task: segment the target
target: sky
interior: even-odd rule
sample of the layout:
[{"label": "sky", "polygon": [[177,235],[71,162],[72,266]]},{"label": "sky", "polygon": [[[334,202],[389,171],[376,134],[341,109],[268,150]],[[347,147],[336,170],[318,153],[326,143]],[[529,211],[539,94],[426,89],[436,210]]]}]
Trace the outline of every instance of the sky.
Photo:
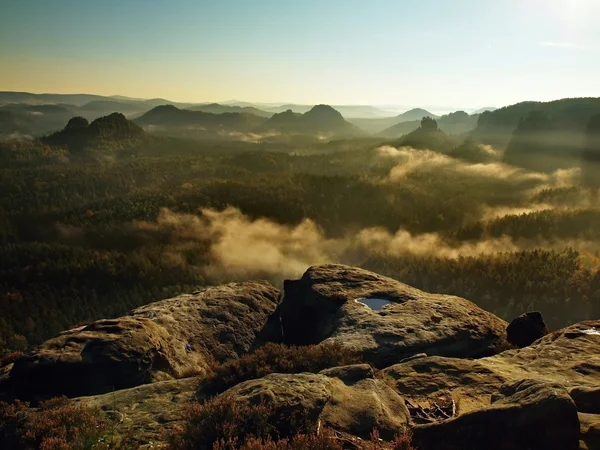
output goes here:
[{"label": "sky", "polygon": [[237,100],[271,103],[316,103],[464,107],[502,106],[526,100],[546,101],[566,97],[600,97],[600,0],[161,0],[0,0],[0,90],[61,93],[88,93],[193,102]]}]

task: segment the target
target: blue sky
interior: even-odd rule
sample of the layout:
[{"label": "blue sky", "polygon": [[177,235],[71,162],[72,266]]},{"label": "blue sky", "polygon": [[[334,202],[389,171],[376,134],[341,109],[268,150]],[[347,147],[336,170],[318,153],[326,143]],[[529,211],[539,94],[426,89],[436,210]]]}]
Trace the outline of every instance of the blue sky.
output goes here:
[{"label": "blue sky", "polygon": [[424,106],[437,105],[464,107],[499,106],[525,100],[548,100],[565,97],[600,96],[600,1],[596,0],[297,0],[0,0],[0,90],[70,93],[80,92],[150,98],[161,97],[177,101],[222,101],[234,98],[246,101]]}]

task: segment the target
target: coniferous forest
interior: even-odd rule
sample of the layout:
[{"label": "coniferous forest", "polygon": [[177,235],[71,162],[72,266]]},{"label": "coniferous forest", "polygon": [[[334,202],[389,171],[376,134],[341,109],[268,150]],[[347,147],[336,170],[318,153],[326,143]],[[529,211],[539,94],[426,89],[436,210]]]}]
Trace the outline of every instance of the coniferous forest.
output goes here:
[{"label": "coniferous forest", "polygon": [[[104,317],[118,316],[135,307],[207,285],[258,277],[279,284],[285,278],[297,276],[313,263],[340,262],[361,266],[426,290],[463,296],[508,320],[528,310],[540,310],[552,329],[600,315],[599,228],[600,222],[595,171],[600,104],[596,98],[547,103],[525,103],[470,117],[472,130],[458,134],[444,131],[445,119],[426,118],[411,131],[393,138],[370,134],[343,119],[335,109],[323,106],[304,114],[283,113],[264,118],[244,112],[218,114],[158,107],[133,122],[121,114],[108,114],[91,122],[82,117],[70,119],[63,130],[27,138],[6,134],[0,145],[0,346],[3,352],[25,349],[70,327]],[[570,145],[549,147],[543,141],[558,136]]]}]

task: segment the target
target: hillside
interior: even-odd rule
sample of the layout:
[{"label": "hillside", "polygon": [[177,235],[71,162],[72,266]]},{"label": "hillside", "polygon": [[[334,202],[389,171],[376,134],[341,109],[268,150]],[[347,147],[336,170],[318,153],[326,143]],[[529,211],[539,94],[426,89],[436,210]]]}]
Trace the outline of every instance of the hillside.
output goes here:
[{"label": "hillside", "polygon": [[[354,124],[364,131],[370,134],[377,134],[398,124],[397,130],[406,130],[413,125],[400,125],[403,123],[407,123],[411,122],[416,123],[424,117],[438,118],[439,117],[426,110],[419,108],[415,108],[401,114],[391,117],[372,119],[365,119],[359,118],[350,120],[350,122]],[[393,132],[395,136],[398,132]],[[414,129],[414,127],[409,129]]]},{"label": "hillside", "polygon": [[457,146],[460,140],[455,137],[448,134],[440,129],[436,120],[426,117],[419,122],[408,122],[419,126],[411,132],[403,134],[393,142],[394,145],[400,147],[411,147],[415,149],[426,150],[431,150],[442,153],[448,153]]},{"label": "hillside", "polygon": [[82,150],[103,149],[110,149],[114,150],[124,148],[134,144],[144,137],[144,133],[141,128],[125,118],[121,113],[114,113],[107,116],[101,117],[90,123],[83,117],[75,117],[69,120],[64,129],[41,139],[42,142],[54,147],[63,147],[71,151],[77,152]]},{"label": "hillside", "polygon": [[316,105],[304,114],[294,113],[291,109],[274,115],[260,126],[263,131],[271,131],[285,133],[293,133],[315,135],[324,135],[328,137],[336,136],[341,137],[355,136],[360,134],[360,131],[353,125],[345,120],[339,112],[330,106],[326,105]]},{"label": "hillside", "polygon": [[200,111],[208,113],[216,114],[231,113],[239,113],[252,114],[261,117],[271,117],[273,113],[262,110],[255,107],[249,106],[223,105],[216,103],[212,103],[210,104],[206,104],[194,106],[188,108],[193,111]]},{"label": "hillside", "polygon": [[[346,119],[365,118],[381,118],[393,116],[394,112],[387,111],[368,105],[330,105],[336,110]],[[296,113],[305,113],[311,110],[315,105],[284,104],[279,106],[258,105],[259,108],[272,113],[279,113],[291,110]],[[248,105],[244,103],[240,103],[240,105]]]},{"label": "hillside", "polygon": [[477,141],[497,147],[502,150],[507,146],[520,122],[525,119],[534,111],[541,112],[554,120],[562,131],[582,131],[592,116],[600,112],[600,98],[574,98],[570,99],[563,99],[550,102],[522,102],[495,110],[482,113],[479,119],[476,129],[472,132],[471,137]]},{"label": "hillside", "polygon": [[133,121],[153,133],[183,136],[198,139],[225,139],[237,137],[237,133],[247,133],[253,131],[264,122],[265,118],[245,113],[224,113],[218,114],[180,109],[172,105],[164,105],[156,107]]},{"label": "hillside", "polygon": [[0,139],[6,138],[12,136],[38,136],[56,131],[62,128],[67,121],[76,114],[73,108],[68,105],[44,105],[10,104],[12,105],[0,106]]},{"label": "hillside", "polygon": [[76,108],[75,111],[80,115],[90,120],[116,112],[126,115],[138,114],[146,111],[151,108],[140,102],[129,102],[109,100],[98,100],[87,103]]},{"label": "hillside", "polygon": [[[471,131],[476,127],[479,115],[470,115],[463,111],[458,111],[439,117],[436,121],[439,129],[445,133],[459,135]],[[420,126],[420,120],[416,121],[402,122],[380,132],[374,136],[385,138],[391,138],[396,139],[416,129]]]}]

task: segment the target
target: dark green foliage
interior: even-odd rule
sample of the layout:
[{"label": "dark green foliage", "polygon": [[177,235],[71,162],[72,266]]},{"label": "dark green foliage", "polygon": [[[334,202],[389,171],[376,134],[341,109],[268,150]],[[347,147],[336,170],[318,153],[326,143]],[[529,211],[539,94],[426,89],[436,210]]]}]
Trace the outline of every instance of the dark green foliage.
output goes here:
[{"label": "dark green foliage", "polygon": [[[200,207],[221,210],[231,205],[252,219],[263,217],[283,225],[295,226],[307,217],[317,224],[326,238],[339,239],[369,227],[380,227],[392,234],[401,229],[414,234],[436,233],[455,243],[505,235],[530,240],[529,247],[544,246],[557,240],[597,240],[598,214],[593,210],[541,212],[486,221],[480,219],[486,207],[522,207],[534,202],[562,205],[584,204],[584,191],[578,188],[544,189],[532,198],[529,190],[542,186],[542,181],[499,178],[423,166],[392,183],[388,174],[398,160],[381,158],[377,150],[382,141],[370,139],[349,139],[309,145],[199,142],[153,137],[123,151],[104,152],[104,160],[93,151],[70,152],[46,146],[38,141],[8,141],[0,146],[0,252],[0,353],[27,348],[75,324],[126,313],[130,308],[229,279],[207,275],[204,269],[212,257],[206,242],[198,238],[181,251],[169,233],[142,231],[138,222],[155,223],[162,207],[178,213],[197,214]],[[525,302],[518,293],[523,284],[513,277],[502,278],[502,289],[511,289],[512,299],[484,289],[486,283],[468,259],[429,262],[429,258],[381,257],[361,253],[331,256],[342,262],[366,266],[427,289],[450,290],[487,306],[487,295],[497,298],[491,306],[507,320],[529,309],[531,304],[542,304],[541,313],[554,315],[553,328],[585,316],[595,304],[595,273],[581,268],[594,266],[589,254],[584,259],[573,256],[577,276],[569,295],[551,297],[544,280],[532,279]],[[418,135],[424,148],[454,148],[452,139],[439,130]],[[438,284],[434,278],[449,267],[461,270],[464,289],[447,281]],[[569,269],[572,260],[553,255],[557,286],[561,278],[561,264]],[[101,126],[108,135],[120,134],[121,127]],[[502,256],[501,261],[522,260],[519,253]],[[406,266],[395,272],[387,269],[400,261]],[[70,126],[83,129],[84,121],[78,119]],[[484,293],[471,288],[482,283]],[[300,148],[295,155],[285,152]],[[405,280],[403,273],[414,274]]]},{"label": "dark green foliage", "polygon": [[582,154],[582,181],[584,186],[595,191],[597,191],[600,187],[600,113],[591,118],[587,126],[584,148]]},{"label": "dark green foliage", "polygon": [[438,130],[438,125],[435,119],[433,119],[430,117],[424,117],[421,121],[421,129],[424,131],[429,132],[433,132]]}]

